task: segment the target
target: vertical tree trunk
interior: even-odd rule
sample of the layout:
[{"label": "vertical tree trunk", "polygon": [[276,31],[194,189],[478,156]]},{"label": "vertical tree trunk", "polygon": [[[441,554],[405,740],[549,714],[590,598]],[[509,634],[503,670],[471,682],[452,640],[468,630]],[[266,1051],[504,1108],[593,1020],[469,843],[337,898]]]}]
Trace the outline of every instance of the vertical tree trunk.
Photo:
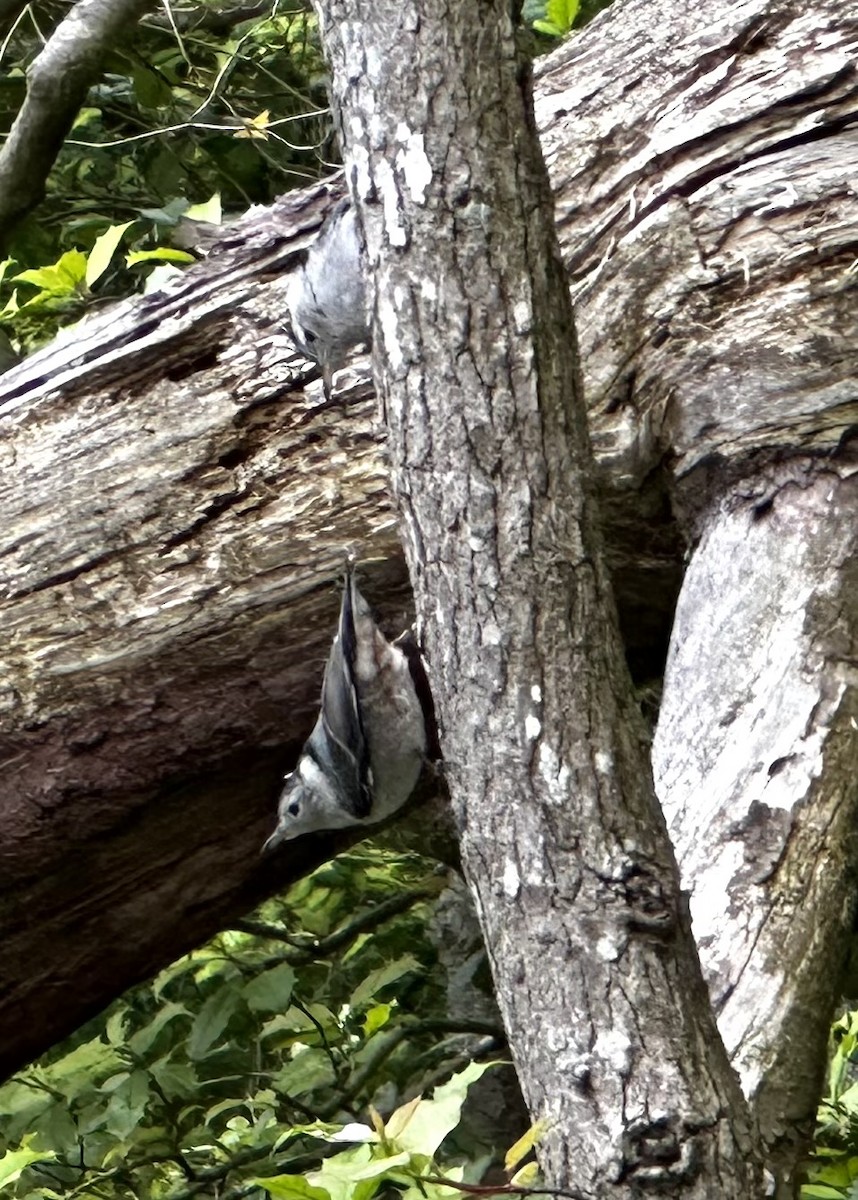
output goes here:
[{"label": "vertical tree trunk", "polygon": [[531,1115],[547,1120],[542,1159],[550,1183],[596,1196],[631,1197],[647,1186],[666,1195],[749,1199],[761,1189],[746,1108],[715,1028],[680,892],[673,855],[650,779],[645,741],[623,661],[592,500],[590,456],[566,282],[554,236],[550,195],[531,116],[528,72],[517,59],[504,3],[449,7],[436,0],[410,6],[366,0],[326,0],[319,5],[343,125],[345,154],[375,276],[375,375],[389,423],[394,478],[431,672],[466,869],[492,958],[498,994]]}]

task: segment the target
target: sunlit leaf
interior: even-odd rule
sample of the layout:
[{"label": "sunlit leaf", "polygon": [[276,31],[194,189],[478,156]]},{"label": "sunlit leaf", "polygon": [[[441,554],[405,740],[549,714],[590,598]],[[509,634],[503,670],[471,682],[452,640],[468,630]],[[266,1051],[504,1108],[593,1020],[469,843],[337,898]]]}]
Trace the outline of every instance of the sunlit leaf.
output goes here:
[{"label": "sunlit leaf", "polygon": [[376,1154],[374,1147],[366,1144],[356,1146],[325,1160],[320,1168],[307,1173],[307,1178],[313,1185],[324,1188],[333,1200],[360,1200],[373,1194],[380,1178],[408,1164],[411,1156],[407,1153],[399,1153],[394,1155]]},{"label": "sunlit leaf", "polygon": [[0,318],[13,316],[19,311],[20,307],[17,296],[17,289],[13,292],[0,311]]},{"label": "sunlit leaf", "polygon": [[580,9],[580,0],[547,0],[544,11],[544,16],[533,20],[532,24],[534,29],[550,36],[559,38],[567,35],[571,29]]},{"label": "sunlit leaf", "polygon": [[72,125],[72,130],[79,130],[83,128],[87,125],[97,120],[101,117],[102,113],[101,109],[88,106],[84,106],[78,110]]},{"label": "sunlit leaf", "polygon": [[386,1134],[400,1149],[422,1154],[433,1156],[444,1139],[458,1124],[469,1087],[496,1063],[471,1063],[461,1072],[455,1075],[446,1083],[435,1089],[432,1099],[421,1099],[404,1106],[393,1113],[386,1127]]},{"label": "sunlit leaf", "polygon": [[391,1115],[384,1127],[384,1136],[391,1140],[398,1140],[414,1116],[419,1106],[424,1102],[421,1097],[417,1096],[395,1110]]},{"label": "sunlit leaf", "polygon": [[329,1193],[322,1187],[311,1185],[303,1175],[284,1175],[267,1178],[263,1177],[255,1177],[248,1182],[266,1190],[276,1200],[331,1200]]},{"label": "sunlit leaf", "polygon": [[222,1101],[206,1110],[204,1118],[206,1125],[211,1125],[216,1118],[226,1112],[242,1107],[247,1103],[246,1098],[242,1097],[234,1097]]},{"label": "sunlit leaf", "polygon": [[8,1185],[16,1181],[24,1170],[33,1163],[53,1160],[57,1157],[54,1152],[31,1149],[28,1144],[32,1139],[27,1138],[19,1149],[6,1151],[0,1158],[0,1187]]},{"label": "sunlit leaf", "polygon": [[222,213],[221,196],[220,192],[215,192],[208,201],[189,206],[184,215],[190,219],[218,225],[222,223]]},{"label": "sunlit leaf", "polygon": [[75,292],[86,276],[87,260],[86,255],[77,250],[71,250],[62,255],[54,264],[39,268],[25,270],[12,277],[15,281],[28,283],[56,296],[67,295]]},{"label": "sunlit leaf", "polygon": [[126,1038],[127,1021],[128,1015],[126,1010],[121,1009],[111,1014],[107,1021],[105,1027],[105,1035],[110,1045],[116,1047],[124,1045]]},{"label": "sunlit leaf", "polygon": [[40,1068],[36,1074],[57,1090],[61,1090],[68,1096],[73,1096],[79,1089],[91,1087],[94,1079],[104,1079],[122,1065],[122,1060],[113,1047],[107,1045],[99,1038],[92,1038],[47,1066]]},{"label": "sunlit leaf", "polygon": [[547,1123],[544,1119],[533,1123],[530,1127],[509,1149],[506,1153],[504,1161],[504,1167],[507,1172],[513,1171],[517,1166],[533,1149],[547,1130]]},{"label": "sunlit leaf", "polygon": [[369,1038],[389,1021],[393,1009],[393,1005],[385,1003],[381,1003],[374,1006],[367,1011],[363,1024],[364,1035]]},{"label": "sunlit leaf", "polygon": [[186,251],[170,247],[160,247],[150,250],[138,250],[130,251],[125,257],[126,265],[130,267],[144,263],[159,262],[178,264],[190,264],[196,261],[193,255]]},{"label": "sunlit leaf", "polygon": [[85,279],[88,286],[92,286],[107,269],[115,251],[125,233],[134,222],[130,221],[120,225],[114,225],[110,227],[96,239],[87,260]]},{"label": "sunlit leaf", "polygon": [[513,1174],[510,1180],[510,1184],[514,1187],[529,1188],[533,1187],[539,1179],[540,1171],[538,1163],[534,1161],[526,1164]]},{"label": "sunlit leaf", "polygon": [[565,33],[570,29],[580,9],[580,0],[547,0],[546,7],[546,15],[547,19],[562,29]]},{"label": "sunlit leaf", "polygon": [[258,138],[263,139],[268,137],[267,129],[270,122],[270,110],[264,110],[253,118],[244,118],[244,127],[234,133],[234,137],[239,138]]}]

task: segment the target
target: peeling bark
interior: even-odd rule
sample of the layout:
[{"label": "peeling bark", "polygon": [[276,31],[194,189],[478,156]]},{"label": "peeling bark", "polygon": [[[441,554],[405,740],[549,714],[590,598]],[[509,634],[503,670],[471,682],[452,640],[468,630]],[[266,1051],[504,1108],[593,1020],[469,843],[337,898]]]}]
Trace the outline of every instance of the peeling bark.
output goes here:
[{"label": "peeling bark", "polygon": [[858,16],[833,0],[801,5],[789,0],[723,0],[704,9],[622,0],[539,66],[535,106],[576,306],[595,448],[632,487],[668,455],[676,478],[708,463],[746,464],[755,453],[836,450],[856,423],[854,318],[858,75],[855,68]]}]

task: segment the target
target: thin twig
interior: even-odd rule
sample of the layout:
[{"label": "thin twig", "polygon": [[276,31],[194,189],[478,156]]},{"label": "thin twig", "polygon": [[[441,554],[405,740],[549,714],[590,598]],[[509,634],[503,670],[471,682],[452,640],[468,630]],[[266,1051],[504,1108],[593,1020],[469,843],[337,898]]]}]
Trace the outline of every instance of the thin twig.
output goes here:
[{"label": "thin twig", "polygon": [[568,1198],[568,1200],[591,1200],[585,1194],[575,1189],[570,1190],[550,1187],[534,1188],[511,1184],[501,1185],[481,1185],[458,1182],[440,1175],[423,1175],[413,1177],[418,1181],[443,1185],[470,1195],[481,1196],[503,1195],[522,1196],[549,1195]]}]

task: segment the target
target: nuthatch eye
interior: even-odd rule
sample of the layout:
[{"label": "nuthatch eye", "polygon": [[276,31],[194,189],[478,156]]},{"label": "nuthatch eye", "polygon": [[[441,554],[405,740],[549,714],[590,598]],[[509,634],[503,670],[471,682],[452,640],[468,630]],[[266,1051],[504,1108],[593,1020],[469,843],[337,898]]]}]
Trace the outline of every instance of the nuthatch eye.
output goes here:
[{"label": "nuthatch eye", "polygon": [[330,401],[332,377],[345,363],[349,351],[360,343],[369,341],[370,334],[367,318],[364,268],[355,214],[348,199],[343,199],[330,213],[304,264],[298,271],[288,289],[287,301],[289,305],[292,337],[298,350],[321,365],[325,398]]},{"label": "nuthatch eye", "polygon": [[293,772],[287,775],[279,801],[277,828],[265,844],[264,851],[307,832],[374,823],[383,820],[403,805],[413,791],[426,756],[427,736],[423,707],[418,697],[408,657],[397,645],[387,640],[372,618],[368,604],[356,587],[352,565],[348,565],[337,630],[325,669],[320,714]]}]

